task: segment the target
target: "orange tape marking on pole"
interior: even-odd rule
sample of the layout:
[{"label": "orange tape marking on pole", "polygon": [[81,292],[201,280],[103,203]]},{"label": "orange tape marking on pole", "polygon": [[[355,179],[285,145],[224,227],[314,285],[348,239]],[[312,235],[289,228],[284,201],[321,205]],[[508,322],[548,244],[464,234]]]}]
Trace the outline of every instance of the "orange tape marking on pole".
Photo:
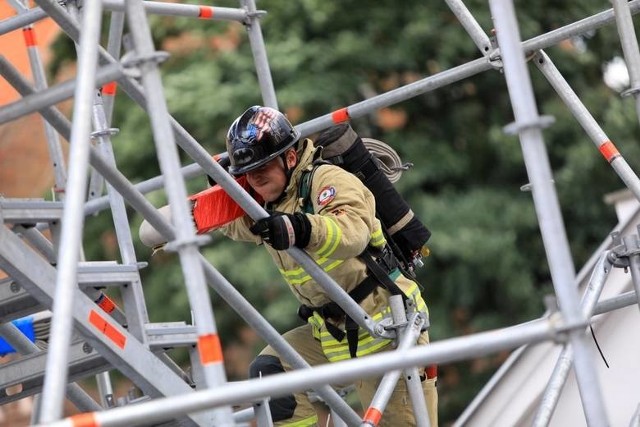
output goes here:
[{"label": "orange tape marking on pole", "polygon": [[211,19],[213,16],[213,8],[211,7],[204,6],[200,6],[199,12],[199,16],[197,16],[201,19]]},{"label": "orange tape marking on pole", "polygon": [[601,153],[610,164],[614,158],[621,155],[617,149],[614,144],[610,141],[606,141],[598,147]]},{"label": "orange tape marking on pole", "polygon": [[198,337],[198,347],[200,359],[203,365],[214,363],[222,362],[223,358],[221,346],[218,334],[209,334]]},{"label": "orange tape marking on pole", "polygon": [[343,108],[335,111],[331,113],[332,119],[334,123],[338,124],[349,120],[349,116],[348,112],[347,107]]},{"label": "orange tape marking on pole", "polygon": [[90,413],[83,413],[72,416],[69,419],[74,427],[99,427],[100,425],[97,420],[94,412]]},{"label": "orange tape marking on pole", "polygon": [[100,331],[105,335],[117,346],[122,349],[124,349],[126,342],[126,336],[123,334],[106,320],[95,310],[91,310],[89,317],[89,322]]},{"label": "orange tape marking on pole", "polygon": [[102,90],[102,94],[108,96],[114,96],[116,92],[117,87],[117,83],[114,81],[103,85]]},{"label": "orange tape marking on pole", "polygon": [[115,309],[116,305],[115,304],[107,295],[103,294],[96,300],[96,304],[101,308],[107,313],[111,313]]},{"label": "orange tape marking on pole", "polygon": [[382,413],[377,409],[373,407],[369,407],[367,410],[363,419],[364,422],[368,422],[375,426],[377,426],[381,419],[382,415]]},{"label": "orange tape marking on pole", "polygon": [[35,33],[33,29],[33,28],[28,27],[30,28],[24,28],[23,30],[23,34],[27,47],[31,47],[37,45]]}]

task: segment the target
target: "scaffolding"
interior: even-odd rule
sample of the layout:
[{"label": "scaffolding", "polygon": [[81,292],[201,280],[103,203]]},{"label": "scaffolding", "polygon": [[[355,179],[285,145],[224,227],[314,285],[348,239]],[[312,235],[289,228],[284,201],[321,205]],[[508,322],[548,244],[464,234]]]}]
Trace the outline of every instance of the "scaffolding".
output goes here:
[{"label": "scaffolding", "polygon": [[[521,41],[512,0],[490,0],[489,4],[495,24],[497,43],[490,39],[461,0],[445,1],[479,50],[482,57],[297,125],[303,137],[489,70],[503,70],[516,121],[504,130],[519,136],[559,310],[536,321],[415,347],[417,336],[427,320],[418,315],[407,318],[398,306],[386,326],[371,319],[304,251],[293,247],[287,251],[360,326],[375,335],[398,340],[395,352],[311,368],[245,298],[200,254],[199,247],[207,240],[197,235],[189,211],[185,181],[206,172],[255,220],[268,214],[172,116],[167,109],[159,67],[167,55],[154,49],[147,14],[157,14],[242,22],[247,29],[264,106],[278,108],[260,25],[262,14],[253,0],[241,0],[239,9],[137,0],[86,0],[80,9],[75,1],[36,0],[37,7],[30,8],[20,0],[9,0],[18,14],[0,22],[0,34],[21,29],[25,34],[34,81],[33,85],[0,55],[0,73],[23,97],[0,108],[0,125],[36,111],[43,116],[58,198],[54,201],[0,198],[0,268],[9,276],[0,281],[0,334],[22,357],[0,367],[0,404],[39,394],[32,424],[59,426],[123,426],[160,423],[207,426],[239,426],[253,419],[261,426],[271,425],[267,402],[272,397],[313,388],[345,425],[378,425],[374,412],[383,413],[386,397],[400,377],[416,367],[469,359],[548,340],[564,347],[536,416],[536,425],[548,425],[570,366],[575,369],[585,418],[589,426],[608,426],[608,418],[584,331],[594,313],[635,304],[640,287],[640,268],[636,236],[621,237],[615,250],[602,251],[582,301],[575,285],[576,276],[541,132],[553,119],[538,114],[526,60],[530,58],[628,189],[640,201],[640,180],[558,71],[543,49],[609,24],[617,26],[630,77],[630,89],[622,95],[633,95],[640,119],[640,55],[631,17],[640,10],[640,1],[612,0],[612,8],[529,40]],[[148,321],[139,270],[145,265],[136,258],[125,205],[133,208],[169,241],[168,247],[178,255],[194,320],[193,326],[182,322],[158,324]],[[214,313],[208,301],[212,289],[296,370],[288,373],[239,382],[227,382]],[[111,144],[115,83],[149,115],[162,176],[134,185],[118,170]],[[78,61],[77,78],[49,87],[33,37],[33,23],[49,16],[77,45]],[[84,218],[106,209],[111,210],[122,261],[85,261],[81,245]],[[364,419],[353,411],[329,384],[354,380],[374,374],[385,377]],[[612,267],[631,268],[635,290],[620,303],[598,304],[600,292]],[[13,321],[35,313],[50,316],[49,348],[37,347]],[[141,390],[145,397],[117,405],[107,371],[114,368],[122,372]],[[172,223],[168,222],[143,195],[163,187],[171,204]],[[166,354],[167,348],[188,347],[192,369],[189,375]],[[102,401],[96,402],[75,381],[95,374]],[[108,47],[99,46],[104,11],[111,13]],[[419,425],[429,425],[424,402],[412,395]],[[75,101],[71,122],[54,105],[69,98]],[[63,420],[62,408],[65,395],[82,413]],[[117,286],[124,302],[120,308],[100,289]],[[121,54],[125,22],[130,30],[131,45]],[[67,168],[58,136],[70,141]],[[195,163],[182,168],[177,149],[183,150]],[[9,395],[4,391],[13,384],[22,384],[22,392]],[[236,404],[250,404],[249,410],[233,411]]]}]

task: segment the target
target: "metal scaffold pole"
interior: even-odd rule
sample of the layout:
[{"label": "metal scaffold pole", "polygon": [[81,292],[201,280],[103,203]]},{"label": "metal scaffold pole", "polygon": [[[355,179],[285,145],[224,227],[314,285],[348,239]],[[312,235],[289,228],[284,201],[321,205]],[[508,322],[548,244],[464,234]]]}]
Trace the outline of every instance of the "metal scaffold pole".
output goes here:
[{"label": "metal scaffold pole", "polygon": [[[47,142],[50,158],[52,162],[54,173],[54,180],[55,184],[54,191],[58,194],[60,198],[64,198],[67,176],[65,163],[58,135],[53,127],[45,121],[44,123]],[[47,84],[44,67],[38,47],[38,44],[35,30],[31,23],[22,29],[28,52],[30,65],[34,80],[34,86],[37,91],[42,91],[47,88]],[[17,10],[20,16],[28,13],[28,7],[20,0],[11,0]]]},{"label": "metal scaffold pole", "polygon": [[637,38],[632,19],[630,7],[628,1],[624,0],[613,0],[611,1],[615,14],[617,27],[630,80],[630,88],[622,93],[622,96],[634,95],[636,108],[636,113],[640,121],[640,53]]},{"label": "metal scaffold pole", "polygon": [[62,414],[62,406],[67,377],[68,360],[67,354],[71,339],[73,299],[77,289],[77,270],[84,217],[82,213],[86,190],[89,152],[89,139],[91,131],[91,109],[97,64],[97,48],[101,25],[102,7],[101,0],[88,3],[83,18],[83,26],[85,30],[81,37],[78,64],[78,83],[75,94],[76,106],[73,117],[67,194],[62,222],[62,229],[58,265],[51,331],[51,343],[47,360],[47,374],[44,384],[39,418],[41,422],[49,422],[59,419]]},{"label": "metal scaffold pole", "polygon": [[[162,58],[154,49],[142,0],[131,0],[126,3],[126,14],[133,41],[135,55],[132,59],[139,63],[142,81],[147,99],[147,107],[151,121],[154,139],[162,172],[166,179],[165,186],[171,207],[175,230],[175,239],[170,243],[179,255],[188,295],[198,333],[198,349],[199,361],[202,366],[206,386],[212,388],[224,385],[226,381],[220,342],[202,267],[197,258],[199,241],[196,237],[196,230],[188,208],[186,188],[179,172],[180,166],[177,149],[171,128],[158,65]],[[234,426],[230,407],[216,409],[212,414],[212,424],[222,426]]]},{"label": "metal scaffold pole", "polygon": [[488,56],[493,48],[490,40],[479,24],[463,2],[460,0],[446,0],[447,5],[456,16],[461,25],[462,25],[478,48],[483,56]]},{"label": "metal scaffold pole", "polygon": [[[537,343],[558,338],[560,331],[564,331],[568,325],[543,319],[499,330],[477,333],[471,336],[452,338],[445,341],[434,342],[427,346],[415,346],[402,352],[402,358],[392,351],[368,356],[364,358],[331,363],[317,366],[312,369],[297,370],[282,374],[276,374],[253,380],[230,383],[223,388],[195,392],[192,396],[180,396],[152,401],[96,413],[93,419],[102,427],[123,427],[140,422],[154,422],[169,419],[177,414],[199,411],[208,408],[225,405],[235,402],[250,401],[266,396],[276,397],[324,384],[338,383],[415,366],[453,362],[473,357],[481,357],[501,350],[510,349],[529,343]],[[73,422],[72,417],[47,426],[50,427],[71,427]]]},{"label": "metal scaffold pole", "polygon": [[[491,0],[490,5],[496,26],[498,42],[515,119],[511,130],[519,135],[527,171],[532,187],[532,194],[553,283],[561,311],[569,325],[586,325],[584,316],[580,310],[578,294],[574,286],[575,272],[556,194],[552,181],[552,175],[541,130],[545,123],[538,114],[524,53],[520,45],[520,36],[512,0]],[[569,333],[569,341],[574,353],[574,365],[583,405],[583,409],[588,425],[593,426],[607,425],[607,417],[600,390],[599,381],[593,368],[593,361],[583,330],[575,329]]]},{"label": "metal scaffold pole", "polygon": [[577,121],[583,128],[603,156],[607,160],[629,190],[640,200],[640,179],[633,171],[627,162],[603,130],[598,124],[560,73],[546,53],[543,51],[538,51],[533,59],[534,63],[546,78],[571,112]]},{"label": "metal scaffold pole", "polygon": [[260,18],[263,13],[259,12],[256,8],[255,0],[241,0],[241,3],[247,12],[247,16],[244,22],[247,30],[256,68],[258,80],[262,95],[264,105],[278,110],[278,104],[267,56],[265,45],[260,24]]},{"label": "metal scaffold pole", "polygon": [[[542,427],[547,426],[556,406],[563,387],[566,382],[573,360],[573,351],[571,346],[565,345],[557,361],[538,409],[533,422],[534,427]],[[612,268],[612,264],[609,258],[611,251],[605,251],[601,256],[595,266],[587,288],[581,302],[581,308],[586,318],[591,318],[605,283],[606,279]]]}]

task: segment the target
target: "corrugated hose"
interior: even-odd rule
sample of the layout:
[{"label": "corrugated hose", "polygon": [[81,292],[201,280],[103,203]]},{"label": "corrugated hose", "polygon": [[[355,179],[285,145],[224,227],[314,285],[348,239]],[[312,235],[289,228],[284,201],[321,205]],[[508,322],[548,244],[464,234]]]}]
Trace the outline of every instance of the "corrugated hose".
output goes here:
[{"label": "corrugated hose", "polygon": [[391,183],[397,182],[400,178],[403,172],[409,169],[413,164],[408,162],[404,164],[395,150],[387,144],[378,140],[370,138],[361,138],[368,151],[372,153],[380,168]]}]

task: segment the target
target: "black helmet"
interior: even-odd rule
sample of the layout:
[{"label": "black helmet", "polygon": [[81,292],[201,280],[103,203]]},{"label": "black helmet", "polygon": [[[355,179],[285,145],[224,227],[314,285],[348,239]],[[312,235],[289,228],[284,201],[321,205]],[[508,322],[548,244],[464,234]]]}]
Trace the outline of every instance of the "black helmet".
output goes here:
[{"label": "black helmet", "polygon": [[269,162],[295,144],[301,136],[282,113],[272,108],[260,106],[252,106],[234,121],[227,134],[226,140],[227,150],[230,161],[229,173],[233,175],[241,175],[257,168]]}]

